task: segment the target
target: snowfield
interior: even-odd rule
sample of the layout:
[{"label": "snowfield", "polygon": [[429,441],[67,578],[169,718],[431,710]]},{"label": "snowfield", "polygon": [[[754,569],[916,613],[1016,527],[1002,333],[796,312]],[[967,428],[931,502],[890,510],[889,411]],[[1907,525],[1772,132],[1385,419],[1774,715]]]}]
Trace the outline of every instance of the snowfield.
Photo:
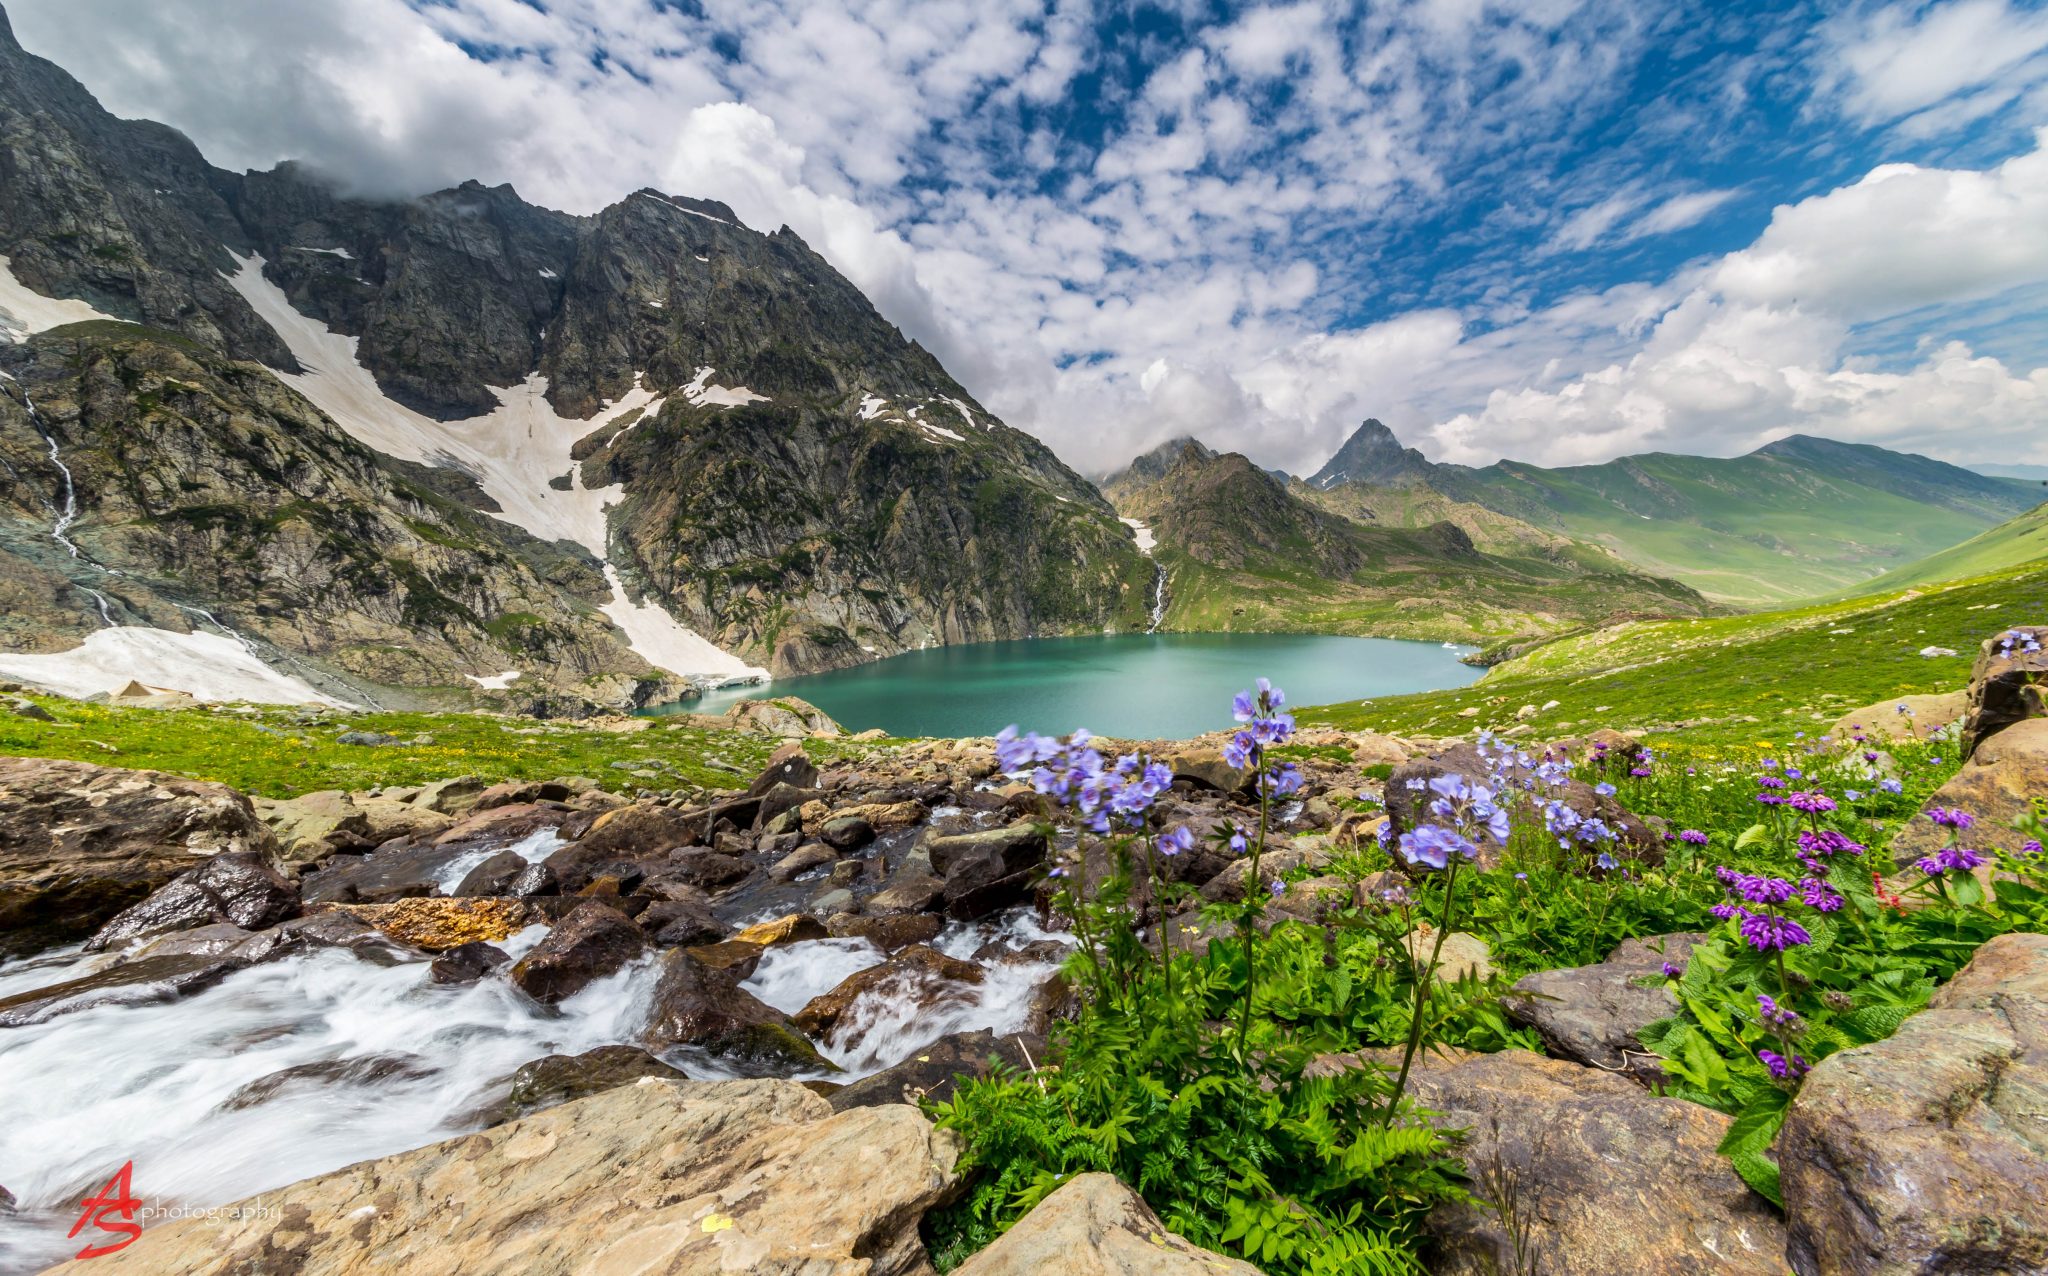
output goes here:
[{"label": "snowfield", "polygon": [[[535,372],[516,387],[493,388],[501,403],[492,413],[456,421],[436,421],[389,399],[357,357],[357,338],[340,334],[294,309],[280,288],[263,277],[261,256],[242,257],[230,283],[283,340],[305,372],[275,373],[364,445],[402,460],[463,469],[503,508],[495,515],[547,541],[567,540],[582,546],[602,563],[609,557],[607,508],[623,494],[618,486],[590,490],[569,451],[578,440],[637,408],[650,419],[665,400],[639,384],[590,421],[562,417],[546,402],[547,378]],[[613,601],[601,610],[626,632],[631,649],[651,664],[674,674],[767,679],[767,674],[683,628],[658,605],[628,601],[616,572],[606,567],[614,589]],[[683,393],[691,402],[736,405],[765,398],[748,390],[705,385],[712,370],[706,367]],[[569,491],[551,489],[549,479],[567,473],[573,482]]]},{"label": "snowfield", "polygon": [[183,634],[152,628],[125,626],[98,630],[69,652],[46,654],[0,654],[0,674],[75,698],[116,691],[134,680],[149,687],[186,692],[203,701],[240,701],[271,704],[315,703],[352,708],[267,665],[231,637],[201,632]]},{"label": "snowfield", "polygon": [[68,324],[93,320],[127,322],[101,312],[85,301],[47,297],[33,291],[17,280],[11,270],[11,259],[0,254],[0,338],[16,343],[35,333]]}]

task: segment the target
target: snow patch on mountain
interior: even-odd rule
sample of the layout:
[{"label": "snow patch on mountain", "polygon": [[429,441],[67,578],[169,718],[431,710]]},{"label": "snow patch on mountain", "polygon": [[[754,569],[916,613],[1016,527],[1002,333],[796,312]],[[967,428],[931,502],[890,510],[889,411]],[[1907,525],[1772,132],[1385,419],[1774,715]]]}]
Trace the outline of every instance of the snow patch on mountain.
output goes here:
[{"label": "snow patch on mountain", "polygon": [[696,369],[695,378],[680,391],[685,399],[694,406],[738,407],[750,402],[769,402],[768,396],[758,394],[745,387],[726,387],[708,383],[715,369],[709,366],[701,366]]},{"label": "snow patch on mountain", "polygon": [[98,630],[70,651],[45,654],[0,654],[0,674],[74,699],[116,691],[134,680],[150,687],[187,692],[201,701],[240,701],[271,704],[315,703],[348,707],[297,679],[269,667],[231,636],[202,632],[183,634],[148,627],[124,626]]},{"label": "snow patch on mountain", "polygon": [[520,671],[512,670],[492,675],[467,674],[463,676],[476,683],[482,688],[500,690],[508,689],[514,681],[518,680],[522,675]]},{"label": "snow patch on mountain", "polygon": [[1118,520],[1132,529],[1135,537],[1136,546],[1140,552],[1150,556],[1156,545],[1156,540],[1153,533],[1146,524],[1139,520],[1127,518]]},{"label": "snow patch on mountain", "polygon": [[345,248],[332,247],[291,246],[289,250],[324,255],[330,255],[346,261],[355,261],[353,254]]},{"label": "snow patch on mountain", "polygon": [[865,421],[873,419],[888,406],[888,400],[882,397],[874,395],[865,395],[862,399],[859,406],[859,419]]},{"label": "snow patch on mountain", "polygon": [[627,635],[631,649],[659,668],[695,674],[713,674],[725,681],[769,681],[768,671],[748,665],[678,622],[666,609],[655,603],[631,601],[616,567],[607,562],[604,567],[605,577],[612,590],[612,599],[599,609]]},{"label": "snow patch on mountain", "polygon": [[34,333],[73,323],[95,320],[123,321],[99,311],[88,303],[80,300],[47,297],[30,289],[13,275],[9,256],[0,255],[0,338],[10,342],[19,342]]},{"label": "snow patch on mountain", "polygon": [[[491,387],[501,405],[490,414],[454,421],[436,421],[388,398],[357,357],[357,341],[296,310],[280,288],[263,277],[261,256],[240,257],[230,283],[283,340],[304,371],[274,373],[366,446],[402,460],[463,469],[502,507],[496,516],[548,541],[572,540],[602,562],[608,555],[607,507],[623,495],[620,486],[590,489],[570,451],[578,440],[634,409],[651,419],[664,400],[636,379],[631,390],[591,421],[562,417],[546,402],[547,378],[535,372],[515,387]],[[684,676],[710,674],[725,678],[767,675],[680,626],[658,606],[629,604],[615,573],[608,571],[615,595],[604,611],[627,633],[630,648],[654,666]],[[711,402],[736,403],[762,398],[748,391],[704,386],[708,368],[691,385]],[[572,486],[565,492],[549,487],[549,480],[567,472]],[[658,613],[665,627],[647,613]]]}]

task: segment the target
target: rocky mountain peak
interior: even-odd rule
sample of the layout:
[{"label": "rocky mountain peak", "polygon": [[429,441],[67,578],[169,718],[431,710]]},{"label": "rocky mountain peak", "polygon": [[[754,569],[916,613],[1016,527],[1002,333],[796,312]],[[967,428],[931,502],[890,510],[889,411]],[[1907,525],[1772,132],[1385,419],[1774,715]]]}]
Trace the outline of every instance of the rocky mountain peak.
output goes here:
[{"label": "rocky mountain peak", "polygon": [[1341,483],[1354,482],[1377,486],[1410,486],[1427,484],[1439,470],[1416,449],[1403,446],[1391,429],[1378,420],[1369,418],[1361,424],[1323,467],[1308,481],[1315,487],[1327,489]]}]

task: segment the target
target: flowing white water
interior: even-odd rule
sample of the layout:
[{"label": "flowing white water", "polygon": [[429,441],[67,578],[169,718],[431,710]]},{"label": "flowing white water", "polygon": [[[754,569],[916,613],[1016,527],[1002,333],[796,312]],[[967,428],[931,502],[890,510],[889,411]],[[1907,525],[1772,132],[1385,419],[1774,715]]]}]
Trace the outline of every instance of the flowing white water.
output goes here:
[{"label": "flowing white water", "polygon": [[435,880],[442,895],[451,895],[469,873],[490,858],[502,851],[510,851],[518,854],[530,864],[542,861],[566,844],[555,828],[540,829],[509,846],[489,846],[466,853],[448,862]]},{"label": "flowing white water", "polygon": [[[179,1001],[94,1008],[23,1028],[0,1029],[0,1074],[11,1102],[0,1132],[0,1179],[19,1201],[18,1213],[0,1212],[0,1272],[35,1270],[76,1250],[64,1240],[82,1199],[132,1160],[134,1192],[152,1206],[204,1208],[474,1129],[504,1096],[510,1073],[535,1058],[636,1041],[658,976],[651,957],[594,984],[552,1010],[539,1007],[501,978],[457,988],[433,985],[423,959],[382,966],[339,950],[323,950],[238,972],[207,991]],[[987,1027],[1003,1034],[1021,1029],[1033,990],[1058,963],[989,963],[983,985],[959,987],[937,1005],[881,988],[858,1001],[824,1051],[854,1080],[891,1065],[944,1034]],[[772,949],[744,987],[786,1013],[884,957],[865,940],[821,940]],[[91,974],[118,959],[70,950],[0,965],[0,997]],[[1019,910],[975,925],[950,925],[933,946],[967,958],[994,939],[1010,950],[1040,939],[1060,939]],[[552,834],[538,834],[511,847],[531,860],[552,851]],[[719,1064],[684,1054],[671,1057],[694,1076],[721,1076]],[[498,946],[520,956],[546,933],[536,925]]]},{"label": "flowing white water", "polygon": [[1155,578],[1154,593],[1147,634],[1156,632],[1163,620],[1167,603],[1167,573],[1163,564],[1155,564]]},{"label": "flowing white water", "polygon": [[[431,985],[422,961],[380,966],[329,950],[236,973],[209,991],[174,1003],[99,1008],[0,1033],[0,1070],[12,1100],[0,1133],[0,1163],[20,1212],[0,1215],[0,1271],[27,1271],[70,1254],[64,1240],[81,1198],[132,1159],[134,1191],[147,1201],[198,1206],[220,1204],[369,1158],[412,1148],[477,1126],[472,1112],[503,1097],[510,1072],[532,1059],[631,1039],[644,1019],[654,980],[653,963],[645,961],[585,989],[553,1011],[542,1010],[501,979],[455,988]],[[285,1081],[271,1096],[230,1102],[242,1088],[282,1070],[353,1062],[355,1070]],[[503,946],[522,951],[543,933],[534,927]],[[90,968],[42,969],[38,985]]]}]

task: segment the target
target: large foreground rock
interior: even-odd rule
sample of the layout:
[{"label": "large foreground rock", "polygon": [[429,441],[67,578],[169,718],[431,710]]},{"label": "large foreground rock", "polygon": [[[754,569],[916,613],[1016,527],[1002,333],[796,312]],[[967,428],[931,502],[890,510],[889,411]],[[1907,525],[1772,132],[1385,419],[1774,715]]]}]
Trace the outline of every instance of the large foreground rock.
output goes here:
[{"label": "large foreground rock", "polygon": [[[2015,820],[2028,813],[2033,798],[2048,793],[2048,718],[2033,718],[2008,727],[1983,742],[1969,761],[1936,792],[1927,805],[1968,811],[1976,823],[1961,837],[1964,845],[1975,847],[1997,846],[2016,851],[2023,837],[2013,827]],[[1910,820],[1896,834],[1889,848],[1894,864],[1905,867],[1947,845],[1950,832],[1922,816]]]},{"label": "large foreground rock", "polygon": [[1803,1276],[1904,1276],[1908,1273],[2011,1273],[2048,1271],[2048,935],[2010,934],[1985,943],[1966,967],[1888,1040],[1832,1054],[1813,1069],[1792,1106],[1778,1144],[1793,1266]]},{"label": "large foreground rock", "polygon": [[[1517,1050],[1423,1064],[1411,1079],[1411,1091],[1422,1106],[1442,1114],[1441,1124],[1470,1132],[1461,1153],[1473,1178],[1475,1195],[1492,1200],[1503,1177],[1514,1184],[1516,1212],[1542,1271],[1587,1276],[1783,1275],[1785,1228],[1764,1200],[1751,1193],[1717,1150],[1730,1118],[1699,1105],[1653,1095],[1622,1076]],[[1444,1276],[1516,1270],[1510,1239],[1496,1209],[1448,1205],[1432,1212],[1427,1225],[1439,1251],[1431,1272]]]},{"label": "large foreground rock", "polygon": [[269,852],[274,843],[245,796],[225,786],[148,771],[133,771],[62,760],[0,757],[0,955],[17,955],[88,936],[110,918],[143,899],[202,858],[225,852]]},{"label": "large foreground rock", "polygon": [[678,1276],[717,1273],[784,1273],[795,1276],[896,1276],[929,1271],[918,1222],[953,1187],[954,1144],[904,1104],[833,1114],[825,1101],[797,1084],[777,1081],[677,1082],[649,1079],[491,1129],[350,1167],[261,1195],[263,1207],[162,1224],[119,1253],[52,1269],[81,1276],[209,1276],[229,1272],[329,1276],[475,1276],[486,1273]]},{"label": "large foreground rock", "polygon": [[1112,1175],[1087,1172],[1056,1189],[1005,1234],[955,1270],[955,1276],[1140,1276],[1259,1276],[1258,1269],[1242,1261],[1204,1250],[1167,1231],[1142,1198]]}]

